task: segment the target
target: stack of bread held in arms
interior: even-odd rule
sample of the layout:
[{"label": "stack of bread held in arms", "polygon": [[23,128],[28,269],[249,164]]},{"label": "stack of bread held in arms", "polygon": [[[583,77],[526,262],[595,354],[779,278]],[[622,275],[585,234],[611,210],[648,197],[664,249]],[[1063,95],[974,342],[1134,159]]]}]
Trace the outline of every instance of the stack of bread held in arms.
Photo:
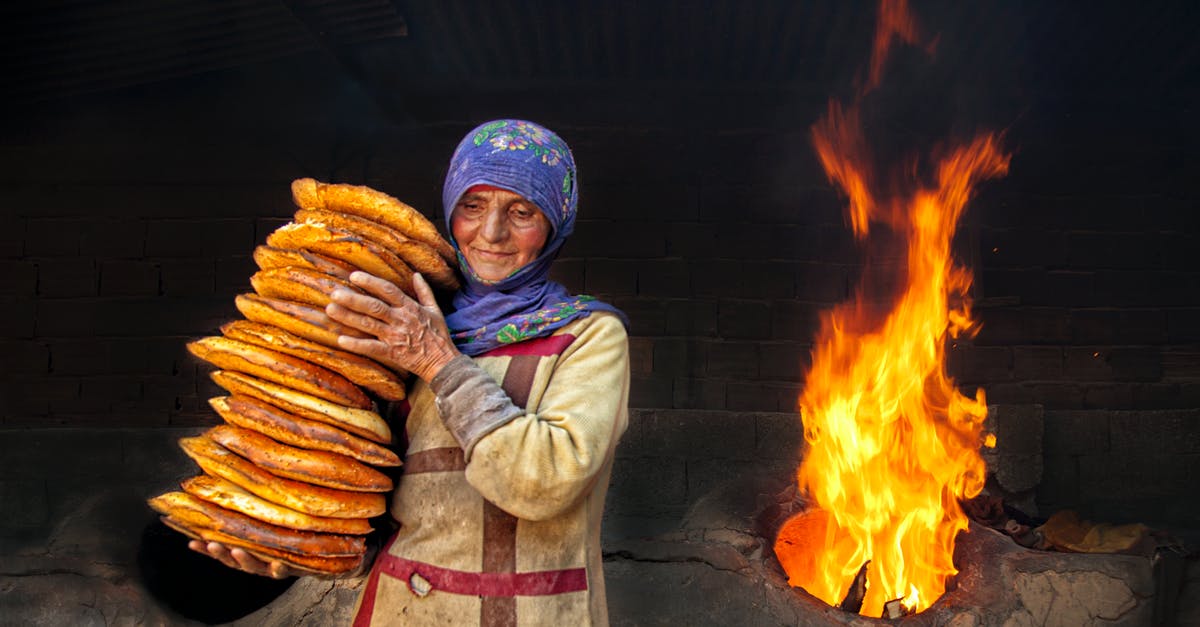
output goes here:
[{"label": "stack of bread held in arms", "polygon": [[338,348],[338,335],[368,337],[327,317],[324,310],[335,288],[363,292],[349,282],[349,274],[360,269],[395,283],[412,296],[412,274],[419,271],[435,290],[451,291],[458,288],[453,250],[423,215],[396,199],[368,187],[322,183],[306,178],[292,182],[293,199],[299,208],[292,221],[273,232],[253,253],[259,269],[250,279],[254,292],[236,296],[236,306],[244,317],[221,326],[221,334],[189,343],[190,353],[216,367],[210,377],[229,394],[208,401],[225,422],[198,436],[181,439],[179,444],[204,472],[181,482],[182,491],[167,492],[148,501],[167,525],[190,537],[241,548],[264,560],[279,560],[299,572],[333,576],[355,570],[362,564],[371,518],[383,514],[393,481],[377,468],[400,467],[401,459],[388,447],[393,435],[378,410],[383,402],[404,400],[406,373],[392,371],[374,361]]}]

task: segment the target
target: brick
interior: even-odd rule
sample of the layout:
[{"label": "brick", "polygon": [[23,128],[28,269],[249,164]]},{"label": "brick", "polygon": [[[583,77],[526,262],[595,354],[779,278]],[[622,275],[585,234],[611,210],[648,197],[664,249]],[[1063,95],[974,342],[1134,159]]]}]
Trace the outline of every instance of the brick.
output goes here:
[{"label": "brick", "polygon": [[771,337],[772,333],[771,321],[771,306],[768,302],[744,300],[723,299],[718,302],[718,332],[721,337],[737,339],[765,339]]},{"label": "brick", "polygon": [[673,300],[668,302],[666,311],[665,326],[665,333],[669,335],[678,335],[694,337],[716,337],[718,332],[718,307],[715,301],[694,299],[692,300]]},{"label": "brick", "polygon": [[213,260],[204,259],[202,260],[167,260],[160,262],[161,274],[161,286],[162,294],[166,296],[185,296],[210,295],[214,293],[215,287],[215,265]]},{"label": "brick", "polygon": [[770,380],[798,382],[802,379],[803,375],[811,365],[811,345],[794,342],[765,342],[759,346],[759,370],[761,378]]},{"label": "brick", "polygon": [[37,287],[37,266],[27,261],[17,261],[0,261],[0,297],[33,297]]},{"label": "brick", "polygon": [[1183,393],[1184,387],[1177,383],[1147,383],[1132,386],[1132,407],[1146,409],[1163,409],[1182,408],[1195,406],[1191,399]]},{"label": "brick", "polygon": [[99,277],[95,261],[91,259],[79,258],[58,258],[56,259],[42,259],[37,262],[38,274],[38,283],[37,292],[40,297],[70,297],[95,296],[98,292]]},{"label": "brick", "polygon": [[690,295],[701,297],[712,297],[733,295],[742,293],[745,274],[742,262],[728,259],[714,259],[708,260],[690,261],[687,266],[692,281]]},{"label": "brick", "polygon": [[51,409],[51,401],[78,399],[80,385],[77,379],[61,377],[41,377],[37,378],[25,378],[8,382],[1,388],[3,397],[0,409],[0,415],[47,415]]},{"label": "brick", "polygon": [[587,293],[596,294],[633,295],[639,292],[638,276],[639,262],[631,260],[619,259],[589,259],[585,262],[584,279]]},{"label": "brick", "polygon": [[1031,344],[1064,344],[1070,341],[1070,325],[1068,309],[1055,307],[1049,308],[1034,307],[1022,309],[1025,320],[1025,336]]},{"label": "brick", "polygon": [[814,337],[819,327],[819,317],[820,307],[805,302],[783,300],[771,302],[771,338],[781,340],[798,340],[809,341]]},{"label": "brick", "polygon": [[710,459],[702,458],[688,458],[687,463],[687,496],[689,503],[693,503],[729,482],[732,477],[747,476],[756,471],[760,470],[760,464],[754,461],[744,460]]},{"label": "brick", "polygon": [[1012,348],[1013,360],[1013,378],[1020,381],[1041,380],[1056,380],[1062,378],[1064,361],[1062,348],[1045,346],[1019,346]]},{"label": "brick", "polygon": [[756,440],[755,457],[759,459],[777,459],[798,461],[803,443],[803,427],[799,413],[772,413],[755,414],[756,432]]},{"label": "brick", "polygon": [[157,264],[152,262],[115,260],[102,262],[100,266],[99,289],[100,296],[148,296],[157,295],[159,288],[159,268]]},{"label": "brick", "polygon": [[253,228],[254,232],[253,238],[255,244],[265,243],[267,237],[280,227],[283,226],[291,221],[291,216],[286,217],[260,217],[255,219]]},{"label": "brick", "polygon": [[742,380],[758,378],[758,344],[745,342],[720,342],[710,345],[707,369],[709,376],[722,377],[728,377]]},{"label": "brick", "polygon": [[1023,229],[1002,229],[982,228],[980,232],[980,248],[983,254],[984,263],[989,267],[1016,268],[1043,267],[1060,267],[1066,264],[1067,257],[1064,245],[1065,236],[1062,232],[1041,229],[1037,230]]},{"label": "brick", "polygon": [[1092,269],[1097,268],[1120,268],[1124,269],[1145,268],[1155,268],[1160,266],[1160,256],[1158,238],[1138,233],[1093,232],[1069,232],[1064,241],[1067,257],[1067,265],[1074,268]]},{"label": "brick", "polygon": [[752,416],[743,413],[722,411],[661,410],[644,420],[642,436],[646,450],[657,451],[659,455],[686,458],[711,457],[726,459],[753,459],[755,447],[755,427]]},{"label": "brick", "polygon": [[45,526],[50,523],[46,481],[38,479],[23,479],[19,480],[0,480],[0,502],[5,503],[6,515],[0,525],[0,529],[10,529]]},{"label": "brick", "polygon": [[1048,455],[1043,460],[1043,479],[1037,490],[1037,506],[1041,512],[1051,512],[1074,506],[1079,503],[1080,485],[1078,463],[1078,456],[1070,455]]},{"label": "brick", "polygon": [[850,293],[846,266],[841,265],[814,263],[802,263],[795,266],[796,283],[794,289],[798,300],[829,305],[841,302],[847,299]]},{"label": "brick", "polygon": [[46,374],[49,370],[49,350],[46,343],[40,341],[12,339],[0,339],[0,355],[5,356],[0,362],[0,373],[33,375]]},{"label": "brick", "polygon": [[140,401],[143,397],[141,377],[117,377],[110,376],[101,378],[88,378],[81,381],[81,398],[102,400],[110,405],[116,403],[130,401]]},{"label": "brick", "polygon": [[1036,456],[1040,458],[1043,452],[1045,425],[1044,410],[1040,405],[989,405],[988,410],[988,418],[985,427],[997,435],[997,445],[994,450],[997,454],[1009,456]]},{"label": "brick", "polygon": [[781,386],[769,383],[732,381],[726,385],[726,405],[728,409],[739,411],[767,411],[771,412],[783,410],[780,406]]},{"label": "brick", "polygon": [[717,247],[717,235],[718,225],[709,223],[671,223],[667,224],[667,233],[666,254],[673,257],[680,257],[688,259],[712,258],[718,256],[720,252]]},{"label": "brick", "polygon": [[26,218],[10,217],[6,218],[5,228],[0,230],[0,259],[17,259],[25,256]]},{"label": "brick", "polygon": [[626,183],[608,183],[597,185],[587,185],[585,193],[586,213],[590,219],[609,219],[630,223],[636,223],[649,220],[684,221],[697,219],[698,200],[695,188],[678,185],[648,186]]},{"label": "brick", "polygon": [[220,256],[215,260],[213,274],[214,283],[213,288],[215,293],[223,295],[235,295],[252,291],[250,277],[259,269],[249,255]]},{"label": "brick", "polygon": [[84,221],[75,219],[51,219],[31,218],[26,222],[24,254],[29,257],[53,257],[74,256],[79,254],[80,234],[83,227]]},{"label": "brick", "polygon": [[84,375],[108,373],[111,369],[111,361],[110,357],[111,343],[107,340],[86,338],[84,339],[70,339],[50,340],[49,345],[51,371],[57,375]]},{"label": "brick", "polygon": [[[105,478],[117,475],[122,465],[120,437],[116,430],[90,429],[14,429],[5,431],[5,436],[0,440],[3,452],[0,456],[0,477],[7,479],[56,479],[70,477],[82,477]],[[65,458],[71,463],[62,463]]]},{"label": "brick", "polygon": [[1088,383],[1083,386],[1083,402],[1082,407],[1086,409],[1123,409],[1133,407],[1133,385],[1121,383]]},{"label": "brick", "polygon": [[86,337],[96,335],[96,329],[94,313],[98,302],[88,299],[50,299],[33,301],[28,304],[35,305],[36,317],[36,327],[30,334],[34,332],[40,337]]},{"label": "brick", "polygon": [[1027,341],[1027,336],[1024,329],[1024,319],[1021,311],[1010,307],[988,306],[981,304],[974,312],[974,317],[980,324],[978,335],[974,339],[974,343],[979,346],[994,345],[1005,345],[1018,344]]},{"label": "brick", "polygon": [[1118,333],[1118,326],[1119,312],[1115,310],[1075,310],[1070,313],[1070,326],[1072,343],[1079,344],[1098,344],[1113,343]]},{"label": "brick", "polygon": [[677,377],[673,383],[673,399],[672,408],[683,409],[719,410],[726,407],[726,393],[725,388],[726,384],[725,380],[701,378],[683,378]]},{"label": "brick", "polygon": [[701,376],[705,374],[709,352],[711,344],[704,342],[673,338],[659,338],[654,341],[653,354],[654,372],[659,375],[666,375],[674,377],[685,376]]},{"label": "brick", "polygon": [[635,336],[654,336],[663,335],[666,326],[668,301],[660,299],[646,298],[619,298],[612,298],[612,304],[623,311],[629,318],[631,326],[630,335]]},{"label": "brick", "polygon": [[674,259],[652,259],[639,262],[638,267],[638,293],[642,296],[667,297],[687,297],[691,295],[690,279],[691,275],[688,263],[682,260]]},{"label": "brick", "polygon": [[127,218],[96,220],[88,222],[81,232],[79,254],[84,256],[119,259],[136,259],[144,256],[147,237],[147,229],[145,220]]},{"label": "brick", "polygon": [[1065,351],[1064,376],[1068,379],[1090,381],[1110,381],[1114,379],[1108,350],[1101,347],[1068,347]]},{"label": "brick", "polygon": [[1154,347],[1118,347],[1109,350],[1108,359],[1114,378],[1121,381],[1159,381],[1162,377],[1162,356],[1161,349]]},{"label": "brick", "polygon": [[[999,404],[1022,404],[1034,402],[1033,390],[1029,385],[1021,383],[988,383],[985,388],[987,402]],[[969,386],[964,392],[973,397],[974,391]]]},{"label": "brick", "polygon": [[799,264],[793,262],[779,261],[746,261],[743,265],[743,273],[740,281],[741,287],[740,294],[745,297],[763,299],[773,299],[778,298],[789,299],[796,296],[796,278]]},{"label": "brick", "polygon": [[653,374],[648,376],[642,375],[631,375],[630,399],[629,403],[631,407],[648,408],[655,408],[670,407],[673,399],[672,384],[672,377]]},{"label": "brick", "polygon": [[1195,342],[1200,341],[1200,308],[1173,308],[1166,311],[1167,320],[1166,324],[1168,341],[1172,343],[1185,342]]},{"label": "brick", "polygon": [[1047,410],[1054,409],[1079,409],[1083,407],[1084,393],[1083,387],[1077,384],[1058,382],[1047,383],[1036,382],[1025,385],[1031,395],[1027,402],[1032,402],[1044,405]]},{"label": "brick", "polygon": [[570,251],[573,256],[585,257],[634,258],[654,259],[664,257],[666,250],[666,241],[664,233],[656,229],[630,229],[628,224],[603,221],[580,220],[577,224],[575,233],[571,236]]},{"label": "brick", "polygon": [[648,374],[652,372],[654,367],[654,353],[655,341],[649,338],[641,337],[634,337],[629,339],[629,356],[631,372],[639,374]]},{"label": "brick", "polygon": [[975,383],[991,381],[1004,381],[1012,378],[1013,358],[1012,349],[1005,347],[984,347],[974,346],[962,341],[953,342],[947,353],[947,366],[949,371],[956,374],[962,381]]},{"label": "brick", "polygon": [[[639,516],[682,513],[687,493],[687,476],[684,459],[679,458],[644,457],[620,460],[613,468],[607,511],[616,514],[635,514]],[[655,477],[649,482],[646,477]]]},{"label": "brick", "polygon": [[150,258],[217,257],[228,255],[244,255],[252,251],[256,242],[254,221],[246,219],[210,219],[200,219],[148,220],[145,250],[145,255]]}]

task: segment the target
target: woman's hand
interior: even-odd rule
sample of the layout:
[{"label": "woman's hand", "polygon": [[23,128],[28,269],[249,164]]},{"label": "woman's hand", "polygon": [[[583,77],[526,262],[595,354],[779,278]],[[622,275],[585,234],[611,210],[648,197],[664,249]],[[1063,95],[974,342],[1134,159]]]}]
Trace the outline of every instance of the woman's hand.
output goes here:
[{"label": "woman's hand", "polygon": [[346,289],[335,290],[331,295],[333,302],[326,307],[326,313],[333,319],[371,335],[377,339],[368,339],[339,336],[339,347],[373,359],[392,368],[411,372],[427,382],[459,353],[450,337],[443,315],[429,286],[420,274],[414,274],[412,284],[419,300],[410,299],[396,284],[361,271],[350,274],[350,282],[366,291],[369,295],[358,294]]},{"label": "woman's hand", "polygon": [[231,548],[216,542],[205,542],[198,540],[191,540],[188,545],[190,549],[218,560],[229,567],[252,574],[279,579],[296,576],[286,564],[275,560],[269,561],[262,560],[240,548]]}]

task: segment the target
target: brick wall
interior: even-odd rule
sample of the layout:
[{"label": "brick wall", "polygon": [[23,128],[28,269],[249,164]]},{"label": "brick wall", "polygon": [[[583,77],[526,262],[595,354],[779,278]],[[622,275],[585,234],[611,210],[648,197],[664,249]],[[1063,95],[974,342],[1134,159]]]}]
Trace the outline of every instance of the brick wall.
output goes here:
[{"label": "brick wall", "polygon": [[[331,68],[309,59],[308,66],[253,68],[47,107],[4,136],[1,202],[6,222],[0,237],[0,429],[17,432],[43,428],[95,429],[189,427],[215,422],[204,400],[218,392],[183,345],[236,315],[232,296],[248,289],[251,249],[291,213],[287,182],[299,176],[369,184],[404,198],[440,222],[440,179],[453,144],[475,121],[513,113],[507,104],[464,103],[430,90],[420,119],[391,119]],[[842,220],[841,203],[811,155],[806,128],[821,112],[825,88],[717,92],[693,85],[693,91],[647,96],[631,108],[624,93],[566,92],[554,103],[530,102],[520,112],[560,130],[575,149],[584,190],[580,221],[554,272],[560,281],[617,303],[632,319],[634,426],[621,452],[626,469],[668,468],[655,479],[669,499],[645,493],[635,470],[618,472],[617,509],[634,516],[637,503],[665,502],[676,516],[715,476],[754,466],[759,445],[795,451],[796,431],[771,444],[762,416],[793,416],[819,312],[849,295],[863,262]],[[965,219],[958,248],[976,270],[981,334],[952,348],[949,369],[965,387],[983,386],[991,403],[1041,404],[1046,408],[1044,508],[1078,507],[1093,515],[1162,518],[1200,525],[1197,505],[1178,505],[1200,463],[1200,274],[1191,258],[1197,245],[1194,149],[1158,133],[1172,121],[1194,140],[1197,126],[1176,109],[1148,118],[1138,104],[1121,101],[1091,115],[1065,117],[1060,107],[1032,114],[1009,132],[1016,153],[1009,178],[984,185]],[[302,100],[288,97],[312,79],[334,86]],[[32,490],[29,477],[4,475],[4,490]],[[1117,124],[1124,133],[1089,133]],[[784,467],[777,452],[761,458]]]}]

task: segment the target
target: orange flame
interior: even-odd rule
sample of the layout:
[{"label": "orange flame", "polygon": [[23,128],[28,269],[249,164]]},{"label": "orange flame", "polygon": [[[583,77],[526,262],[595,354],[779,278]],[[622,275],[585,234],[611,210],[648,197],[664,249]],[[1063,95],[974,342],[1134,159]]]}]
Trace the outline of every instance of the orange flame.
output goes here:
[{"label": "orange flame", "polygon": [[[856,105],[847,112],[831,101],[827,116],[812,128],[813,142],[827,175],[848,195],[848,215],[857,238],[866,238],[870,222],[882,222],[904,238],[907,261],[902,289],[884,320],[870,316],[861,286],[856,301],[845,303],[824,314],[800,401],[807,448],[797,479],[817,509],[788,520],[776,539],[776,553],[793,584],[834,606],[842,601],[862,565],[869,561],[862,615],[881,616],[885,602],[901,598],[914,612],[928,608],[944,592],[947,579],[957,572],[952,562],[955,537],[969,523],[958,502],[982,491],[986,467],[979,453],[987,410],[982,388],[971,398],[960,393],[944,371],[946,338],[976,331],[968,292],[973,278],[951,255],[951,243],[957,223],[977,182],[1006,174],[1010,158],[1000,150],[997,136],[987,133],[947,152],[937,163],[932,186],[918,183],[912,167],[908,193],[882,189],[869,167],[870,155]],[[903,2],[881,1],[880,17],[914,28]],[[883,54],[877,40],[873,63]],[[881,31],[896,32],[896,26],[881,25]]]}]

